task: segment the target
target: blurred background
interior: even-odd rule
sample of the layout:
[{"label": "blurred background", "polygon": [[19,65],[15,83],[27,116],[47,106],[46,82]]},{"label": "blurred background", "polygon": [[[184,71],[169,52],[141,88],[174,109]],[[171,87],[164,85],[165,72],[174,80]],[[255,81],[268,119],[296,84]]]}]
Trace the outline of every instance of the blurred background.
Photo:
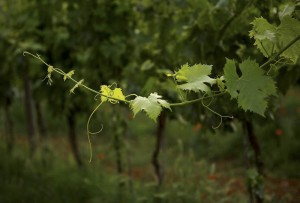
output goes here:
[{"label": "blurred background", "polygon": [[226,118],[218,129],[212,129],[220,123],[220,118],[198,103],[174,108],[161,114],[156,123],[140,113],[134,119],[130,109],[124,105],[103,104],[91,121],[91,130],[96,131],[104,127],[100,134],[91,136],[93,157],[89,164],[89,146],[86,134],[86,124],[89,116],[100,100],[92,93],[80,88],[75,89],[75,95],[68,92],[75,85],[70,81],[65,81],[57,74],[51,74],[52,84],[47,75],[47,67],[35,58],[23,54],[24,50],[39,55],[48,63],[65,71],[75,70],[74,78],[83,79],[85,84],[98,91],[101,85],[116,85],[122,88],[125,94],[135,93],[144,96],[156,91],[170,102],[179,102],[186,99],[200,98],[199,94],[191,93],[188,97],[176,89],[174,81],[165,75],[186,63],[193,64],[200,63],[213,65],[213,76],[221,75],[226,57],[240,61],[251,58],[261,64],[267,60],[253,45],[254,41],[249,36],[252,20],[261,16],[278,26],[280,13],[289,9],[298,20],[300,8],[298,1],[218,0],[89,0],[84,1],[68,0],[0,0],[0,203],[15,202],[21,203],[34,202],[190,202],[300,202],[300,87],[300,74],[299,59],[296,65],[283,64],[283,68],[275,79],[278,87],[278,97],[272,98],[265,118],[238,109],[236,102],[226,96],[212,100],[211,108],[222,114],[235,116],[233,120]]}]

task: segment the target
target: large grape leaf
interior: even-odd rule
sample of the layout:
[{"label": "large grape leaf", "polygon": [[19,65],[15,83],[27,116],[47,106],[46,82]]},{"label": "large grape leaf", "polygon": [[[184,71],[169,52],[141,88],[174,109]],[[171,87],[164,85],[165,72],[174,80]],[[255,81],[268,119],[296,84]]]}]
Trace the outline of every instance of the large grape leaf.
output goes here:
[{"label": "large grape leaf", "polygon": [[190,66],[187,63],[180,68],[178,72],[175,73],[175,77],[178,82],[182,82],[183,84],[178,85],[179,88],[185,90],[191,90],[196,92],[200,91],[209,92],[211,88],[207,85],[215,83],[215,79],[208,77],[211,73],[212,67],[211,65],[197,64]]},{"label": "large grape leaf", "polygon": [[149,98],[138,96],[130,103],[131,109],[133,110],[134,116],[139,112],[143,110],[144,111],[145,111],[148,116],[155,121],[161,112],[162,111],[162,107],[167,108],[171,110],[170,105],[166,100],[160,99],[163,97],[156,93],[152,93],[147,97]]},{"label": "large grape leaf", "polygon": [[238,75],[235,63],[233,60],[227,59],[224,69],[224,75],[225,83],[227,90],[231,97],[237,99],[239,107],[240,107],[246,111],[248,110],[264,116],[264,113],[267,107],[267,98],[271,95],[276,95],[276,90],[275,83],[270,76],[264,76],[264,72],[255,61],[248,59],[239,64],[239,67],[241,72],[241,76]]}]

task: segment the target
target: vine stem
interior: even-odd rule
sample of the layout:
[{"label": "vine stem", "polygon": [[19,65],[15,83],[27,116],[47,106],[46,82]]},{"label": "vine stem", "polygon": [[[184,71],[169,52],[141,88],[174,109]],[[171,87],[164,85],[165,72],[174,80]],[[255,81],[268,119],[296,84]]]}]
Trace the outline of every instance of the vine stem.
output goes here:
[{"label": "vine stem", "polygon": [[300,39],[300,35],[299,35],[295,38],[283,48],[276,54],[272,57],[266,62],[259,67],[260,68],[262,69],[269,65],[274,61],[285,51]]},{"label": "vine stem", "polygon": [[[276,54],[272,57],[266,62],[259,67],[260,68],[262,69],[269,65],[274,61],[285,51],[300,39],[300,35],[299,35],[289,43],[282,49]],[[107,95],[101,94],[100,92],[93,89],[83,84],[71,77],[67,77],[75,83],[96,94],[96,95],[100,95],[105,97],[111,99],[119,101],[126,103],[130,103],[131,100],[124,100],[117,98],[112,97]],[[224,94],[228,92],[224,91],[223,92],[205,97],[200,98],[192,100],[185,101],[177,103],[170,103],[170,106],[181,106],[186,105],[197,102],[202,101],[205,99],[223,95]],[[24,57],[27,54],[39,60],[47,66],[50,67],[50,65],[43,60],[38,54],[35,55],[29,52],[25,51],[23,53]],[[65,76],[66,74],[65,72],[60,69],[56,68],[53,68],[54,71],[61,75]],[[138,96],[135,94],[131,94],[127,96]]]},{"label": "vine stem", "polygon": [[[123,99],[116,98],[102,94],[99,92],[81,83],[75,79],[71,77],[68,76],[68,78],[78,85],[83,87],[88,90],[98,95],[103,96],[109,99],[117,100],[126,103],[130,103],[130,101],[126,100],[121,100]],[[27,54],[39,60],[47,66],[50,67],[51,65],[50,65],[43,60],[38,54],[36,55],[33,54],[29,52],[25,51],[23,53],[24,57]],[[64,71],[58,68],[55,68],[52,66],[54,71],[59,74],[64,76],[68,74],[64,72]]]},{"label": "vine stem", "polygon": [[204,97],[199,98],[197,99],[185,101],[177,103],[171,103],[170,106],[180,106],[187,105],[189,104],[198,102],[208,98],[210,98],[223,95],[228,92],[224,91],[224,92],[216,93],[218,94],[211,95]]},{"label": "vine stem", "polygon": [[[97,97],[98,95],[106,97],[106,98],[115,100],[120,101],[125,103],[129,103],[133,100],[124,100],[117,98],[112,97],[107,95],[101,94],[100,92],[93,89],[81,83],[75,79],[73,78],[68,76],[69,79],[80,86],[81,86],[90,91],[96,94]],[[208,98],[212,98],[213,97],[222,95],[226,93],[226,91],[222,92],[220,92],[220,93],[208,96],[199,98],[198,99],[190,100],[182,102],[176,103],[170,103],[170,106],[180,106],[187,105],[189,104],[198,102]],[[37,54],[35,55],[27,51],[24,51],[23,53],[24,57],[26,54],[31,56],[39,60],[44,64],[49,67],[52,67],[55,72],[63,76],[64,76],[68,75],[62,70],[58,68],[54,68],[54,67],[47,63]],[[135,96],[137,97],[139,95],[134,94],[131,94],[126,96],[126,97]]]}]

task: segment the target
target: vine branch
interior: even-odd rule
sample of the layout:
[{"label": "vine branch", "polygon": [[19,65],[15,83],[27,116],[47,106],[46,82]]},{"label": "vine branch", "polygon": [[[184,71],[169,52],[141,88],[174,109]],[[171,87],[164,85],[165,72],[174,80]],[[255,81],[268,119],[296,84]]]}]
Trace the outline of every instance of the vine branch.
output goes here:
[{"label": "vine branch", "polygon": [[300,39],[300,35],[299,35],[295,38],[283,48],[277,53],[266,62],[259,67],[260,68],[262,69],[269,65],[274,61],[277,60],[278,57],[285,51]]},{"label": "vine branch", "polygon": [[[68,78],[75,83],[76,88],[77,87],[81,86],[86,89],[96,94],[96,96],[103,96],[109,99],[111,99],[119,101],[126,103],[129,103],[133,100],[124,100],[110,96],[103,94],[85,85],[84,85],[82,80],[78,81],[70,76],[62,70],[58,68],[55,68],[47,63],[37,54],[35,55],[29,52],[25,51],[23,53],[24,57],[26,54],[31,56],[39,60],[44,64],[47,66],[52,68],[52,70],[61,75]],[[215,94],[207,96],[192,100],[183,101],[183,102],[174,103],[170,103],[170,106],[180,106],[187,105],[189,104],[198,102],[208,98],[217,97],[215,96],[220,96],[226,93],[226,91]],[[127,97],[135,96],[135,97],[139,95],[134,94],[130,94],[124,97],[128,98]]]},{"label": "vine branch", "polygon": [[214,97],[220,96],[226,94],[224,93],[228,93],[225,91],[223,92],[222,92],[215,94],[199,98],[192,100],[185,101],[177,103],[171,103],[170,106],[181,106],[190,104],[202,101],[202,100]]},{"label": "vine branch", "polygon": [[84,81],[78,81],[75,79],[69,76],[62,70],[58,68],[54,68],[50,65],[45,62],[38,54],[36,55],[33,54],[29,52],[25,51],[23,53],[24,57],[26,54],[30,55],[35,58],[39,60],[47,66],[50,67],[52,67],[55,72],[63,76],[67,76],[68,78],[75,83],[77,84],[75,85],[81,86],[90,91],[96,94],[97,95],[103,96],[109,99],[117,100],[125,103],[129,103],[131,101],[125,100],[124,100],[110,96],[102,94],[100,92],[93,89],[81,83]]}]

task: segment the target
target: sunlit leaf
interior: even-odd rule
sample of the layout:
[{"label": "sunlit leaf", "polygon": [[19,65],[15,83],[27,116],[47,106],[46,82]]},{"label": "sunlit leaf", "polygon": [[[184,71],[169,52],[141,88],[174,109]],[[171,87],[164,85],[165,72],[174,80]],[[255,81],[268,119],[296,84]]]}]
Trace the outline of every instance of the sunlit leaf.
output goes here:
[{"label": "sunlit leaf", "polygon": [[170,105],[166,100],[161,99],[162,97],[156,93],[151,93],[148,98],[139,96],[134,99],[130,104],[132,111],[133,109],[134,116],[139,112],[143,110],[144,111],[145,111],[148,116],[155,121],[161,112],[163,107],[171,110]]},{"label": "sunlit leaf", "polygon": [[[111,89],[109,86],[105,85],[101,85],[100,90],[101,95],[102,93],[101,100],[103,102],[104,102],[108,101],[112,103],[119,103],[119,100],[125,100],[125,97],[123,93],[121,88],[117,88]],[[110,97],[112,98],[107,98]],[[107,96],[109,97],[106,97]],[[113,99],[114,98],[116,99]]]},{"label": "sunlit leaf", "polygon": [[176,72],[175,77],[177,81],[183,83],[177,86],[180,87],[178,88],[185,90],[191,90],[196,92],[201,91],[205,92],[209,92],[210,90],[209,84],[211,84],[215,83],[215,79],[208,77],[211,73],[212,67],[211,65],[197,64],[190,66],[187,63],[180,68],[178,72]]}]

